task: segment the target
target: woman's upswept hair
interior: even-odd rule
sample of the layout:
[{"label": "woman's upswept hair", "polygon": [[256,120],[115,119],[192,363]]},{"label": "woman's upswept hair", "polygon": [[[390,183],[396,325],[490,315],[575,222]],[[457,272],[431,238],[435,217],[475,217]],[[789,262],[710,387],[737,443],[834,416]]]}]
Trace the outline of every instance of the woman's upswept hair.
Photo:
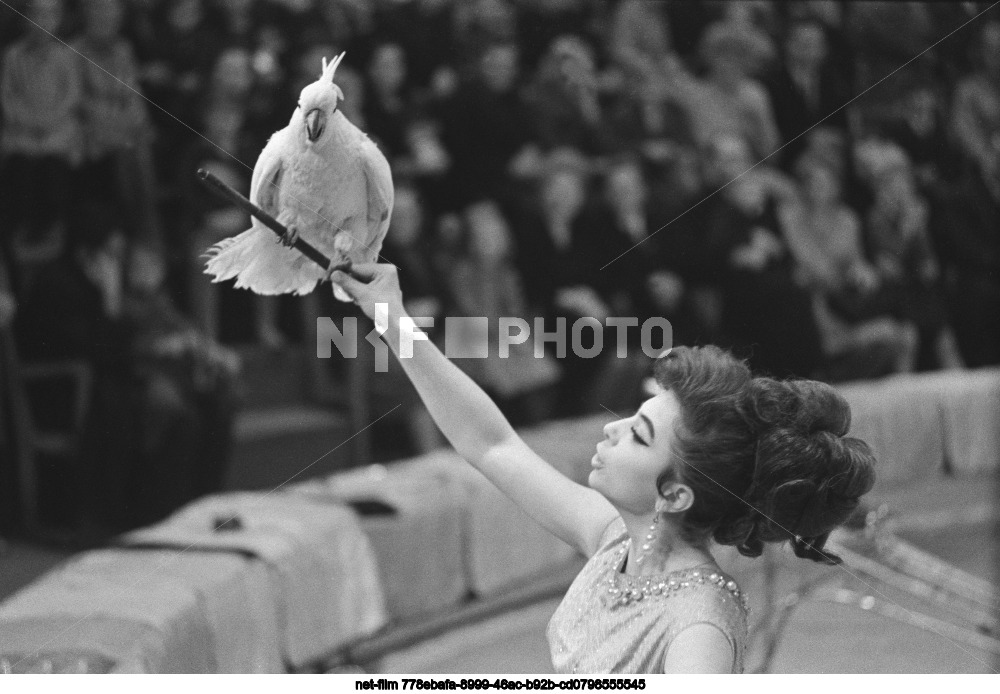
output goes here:
[{"label": "woman's upswept hair", "polygon": [[681,410],[675,426],[672,463],[658,480],[659,490],[671,482],[680,482],[692,488],[695,500],[682,518],[682,530],[690,540],[711,537],[720,544],[736,546],[741,554],[752,557],[761,555],[764,542],[791,541],[796,555],[827,563],[838,563],[840,559],[822,550],[831,530],[846,521],[875,482],[874,457],[866,442],[846,436],[850,425],[850,409],[845,399],[828,384],[807,380],[781,380],[753,376],[745,364],[720,348],[710,347],[676,348],[658,360],[654,369],[658,383],[677,397]]}]

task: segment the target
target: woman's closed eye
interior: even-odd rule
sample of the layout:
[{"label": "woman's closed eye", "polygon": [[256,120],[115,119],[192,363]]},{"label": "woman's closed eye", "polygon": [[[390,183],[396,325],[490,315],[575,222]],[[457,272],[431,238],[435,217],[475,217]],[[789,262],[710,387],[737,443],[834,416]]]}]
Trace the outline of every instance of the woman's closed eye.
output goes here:
[{"label": "woman's closed eye", "polygon": [[640,444],[646,446],[650,445],[638,434],[637,428],[634,425],[630,430],[635,441]]}]

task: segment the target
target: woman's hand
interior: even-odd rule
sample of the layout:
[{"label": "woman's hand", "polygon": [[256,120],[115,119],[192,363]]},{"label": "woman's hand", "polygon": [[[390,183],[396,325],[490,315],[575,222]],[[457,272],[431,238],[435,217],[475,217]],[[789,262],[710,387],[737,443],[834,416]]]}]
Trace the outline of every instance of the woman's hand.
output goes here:
[{"label": "woman's hand", "polygon": [[[396,266],[391,264],[360,263],[352,266],[349,274],[339,270],[332,273],[330,280],[344,290],[369,318],[377,322],[376,303],[388,304],[388,315],[399,315],[403,313],[403,303]],[[383,312],[379,318],[387,318]]]}]

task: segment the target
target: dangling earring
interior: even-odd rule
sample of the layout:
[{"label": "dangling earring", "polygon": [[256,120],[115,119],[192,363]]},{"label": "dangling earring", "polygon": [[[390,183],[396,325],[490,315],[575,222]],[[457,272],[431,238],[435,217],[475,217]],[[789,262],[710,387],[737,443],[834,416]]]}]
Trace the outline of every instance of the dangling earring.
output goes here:
[{"label": "dangling earring", "polygon": [[653,520],[646,538],[646,540],[641,547],[641,551],[636,559],[636,564],[642,564],[647,555],[651,552],[652,547],[655,542],[660,515],[657,511],[653,516]]}]

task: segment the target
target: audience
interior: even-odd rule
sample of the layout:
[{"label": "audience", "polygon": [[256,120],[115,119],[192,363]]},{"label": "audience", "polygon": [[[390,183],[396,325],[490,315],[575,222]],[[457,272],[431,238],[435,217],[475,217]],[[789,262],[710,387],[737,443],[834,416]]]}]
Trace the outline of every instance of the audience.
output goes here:
[{"label": "audience", "polygon": [[74,168],[84,155],[77,113],[81,106],[82,89],[81,78],[74,55],[58,39],[63,23],[63,4],[57,0],[31,0],[26,17],[39,28],[28,32],[4,51],[0,71],[0,109],[3,115],[3,128],[0,134],[0,185],[5,189],[3,210],[0,214],[0,237],[4,251],[13,257],[23,256],[26,249],[47,249],[50,256],[58,253],[65,236],[66,208]]},{"label": "audience", "polygon": [[521,319],[533,330],[532,317],[527,304],[519,275],[511,259],[513,238],[503,212],[493,200],[474,201],[463,213],[465,233],[463,253],[452,263],[446,281],[457,316],[484,317],[488,320],[486,334],[450,335],[466,341],[470,349],[486,349],[486,358],[459,359],[458,364],[491,393],[517,424],[528,424],[540,422],[550,414],[548,392],[558,379],[558,370],[552,357],[535,358],[534,340],[508,345],[506,355],[499,351],[500,319]]},{"label": "audience", "polygon": [[958,83],[954,94],[952,123],[957,143],[965,157],[978,168],[983,179],[989,186],[1000,187],[1000,21],[990,21],[981,28],[976,48],[976,70]]},{"label": "audience", "polygon": [[755,77],[755,73],[766,60],[772,48],[765,37],[743,25],[730,22],[718,22],[709,26],[701,38],[698,51],[706,72],[703,78],[696,77],[677,59],[670,59],[665,88],[669,97],[678,101],[687,110],[696,141],[705,146],[718,137],[732,135],[743,137],[751,144],[755,156],[760,159],[770,156],[781,145],[772,106],[766,91]]},{"label": "audience", "polygon": [[[123,267],[126,241],[122,223],[114,202],[93,202],[75,213],[68,246],[59,259],[41,271],[22,301],[15,326],[21,359],[29,363],[35,360],[75,359],[86,363],[92,375],[93,388],[82,445],[82,459],[70,468],[81,523],[89,528],[129,526],[131,513],[136,510],[131,501],[131,484],[141,464],[140,391],[130,357],[129,333],[123,317],[124,289]],[[38,399],[45,411],[61,412],[57,391]]]},{"label": "audience", "polygon": [[703,214],[702,267],[700,275],[713,277],[722,290],[722,312],[719,323],[724,331],[715,341],[727,342],[749,358],[754,367],[775,374],[819,375],[823,361],[822,348],[813,310],[811,292],[800,284],[796,275],[797,264],[782,231],[778,218],[779,207],[792,201],[795,195],[794,184],[772,167],[761,166],[751,169],[753,162],[749,144],[741,138],[731,136],[717,140],[709,160],[710,182],[717,185],[733,181],[707,203]]},{"label": "audience", "polygon": [[81,35],[70,44],[78,56],[83,88],[81,109],[84,155],[81,177],[87,195],[100,195],[112,190],[117,201],[127,213],[128,232],[136,237],[157,238],[160,232],[156,204],[157,191],[152,153],[153,132],[147,104],[140,90],[140,69],[132,45],[122,32],[125,9],[122,0],[88,0],[82,4],[83,29]]},{"label": "audience", "polygon": [[775,120],[782,144],[788,143],[781,153],[781,162],[793,162],[806,144],[801,136],[823,119],[824,125],[844,128],[847,124],[847,111],[842,108],[852,95],[849,90],[846,77],[839,68],[829,60],[830,49],[825,28],[818,20],[801,17],[790,24],[785,38],[780,65],[775,69],[766,83]]},{"label": "audience", "polygon": [[[321,58],[348,52],[336,78],[346,95],[341,110],[376,141],[392,162],[398,201],[386,246],[417,313],[443,318],[473,311],[544,317],[551,331],[557,319],[667,316],[677,343],[724,342],[768,372],[844,380],[911,370],[1000,364],[1000,57],[1000,22],[980,24],[972,52],[943,43],[859,99],[854,98],[980,9],[984,2],[939,7],[918,3],[669,3],[581,0],[82,0],[76,3],[24,0],[18,6],[34,23],[5,21],[0,88],[0,181],[10,202],[0,208],[0,249],[8,258],[24,358],[87,358],[99,380],[90,425],[85,476],[105,488],[106,498],[84,512],[90,522],[133,523],[124,495],[153,479],[134,471],[183,467],[205,452],[200,433],[184,424],[210,410],[228,428],[230,373],[215,341],[259,343],[277,349],[310,337],[289,329],[284,310],[311,316],[303,302],[252,300],[228,285],[212,286],[201,273],[201,255],[212,242],[246,229],[247,217],[201,190],[193,172],[203,166],[246,193],[253,163],[271,132],[285,125],[301,88],[318,77]],[[587,412],[599,398],[628,398],[643,362],[629,334],[629,359],[547,359],[510,375],[517,358],[477,365],[479,378],[515,411],[530,394],[530,420]],[[135,341],[135,331],[166,335],[176,329],[202,346],[168,364]],[[180,480],[156,513],[217,485],[225,454],[217,451],[211,481]],[[406,422],[415,451],[435,444],[438,433],[411,407]],[[119,267],[126,257],[153,275],[124,282]],[[143,434],[175,444],[154,462]],[[250,334],[230,335],[222,324],[229,315]],[[115,220],[101,240],[90,230],[100,219]],[[143,368],[157,374],[142,388]]]},{"label": "audience", "polygon": [[888,290],[897,294],[901,315],[918,327],[920,345],[917,364],[948,368],[960,368],[962,364],[953,332],[949,325],[940,284],[940,268],[931,245],[928,204],[918,192],[913,167],[902,150],[890,144],[861,143],[857,161],[866,165],[862,173],[867,176],[875,200],[867,214],[868,252]]}]

